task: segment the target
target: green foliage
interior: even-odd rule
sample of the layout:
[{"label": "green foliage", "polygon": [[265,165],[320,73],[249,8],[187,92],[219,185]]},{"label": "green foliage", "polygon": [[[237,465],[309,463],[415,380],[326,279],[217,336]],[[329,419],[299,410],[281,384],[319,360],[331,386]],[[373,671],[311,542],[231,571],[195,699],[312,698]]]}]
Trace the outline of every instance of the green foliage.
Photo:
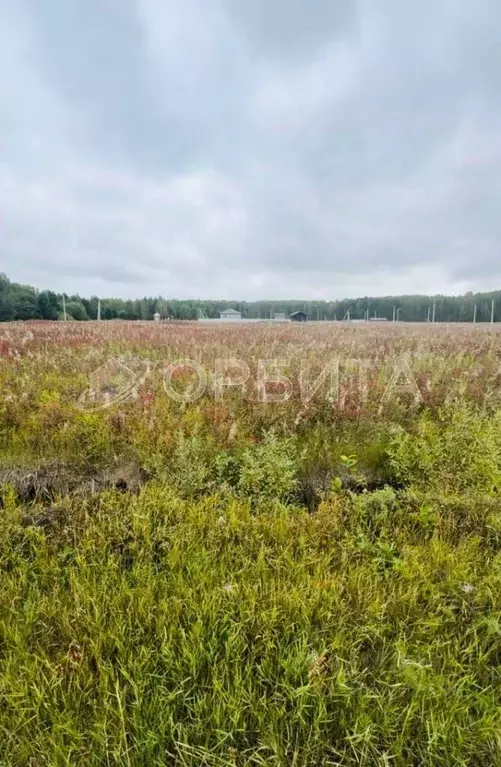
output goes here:
[{"label": "green foliage", "polygon": [[[497,764],[499,760],[499,660],[501,571],[492,539],[487,536],[453,543],[435,538],[419,541],[406,502],[389,490],[325,504],[317,514],[274,507],[250,514],[248,502],[213,494],[197,501],[183,500],[163,484],[151,483],[136,497],[109,491],[93,498],[61,501],[56,511],[33,507],[27,524],[25,507],[16,507],[10,494],[0,522],[0,638],[2,657],[0,680],[0,761],[7,765],[178,765],[353,765],[369,767],[391,763],[406,765]],[[338,522],[339,510],[351,523]]]},{"label": "green foliage", "polygon": [[[351,767],[500,765],[501,549],[499,362],[500,334],[396,327],[247,325],[238,330],[208,326],[73,322],[65,324],[4,325],[0,340],[0,759],[1,767],[203,766]],[[268,406],[234,390],[215,400],[211,393],[181,407],[162,392],[162,367],[166,359],[202,359],[207,371],[224,354],[249,362],[275,355],[287,357],[293,377],[302,358],[320,368],[329,354],[368,358],[367,397],[357,396],[346,379],[339,381],[344,403],[323,399],[303,405],[294,391],[289,401]],[[136,355],[151,360],[152,373],[127,400],[86,410],[80,402],[107,360]],[[394,357],[402,351],[416,354],[412,365],[423,397],[419,408],[391,398],[379,409]],[[104,316],[147,316],[153,304],[144,302],[102,302]],[[13,286],[0,277],[0,313],[8,307]],[[37,312],[48,313],[56,301],[37,293]],[[94,318],[98,301],[73,298]],[[195,302],[161,308],[189,313]]]},{"label": "green foliage", "polygon": [[390,486],[370,493],[365,493],[353,496],[352,505],[352,512],[354,516],[351,524],[356,525],[358,530],[362,530],[364,535],[368,535],[372,539],[389,537],[393,528],[393,518],[397,511],[398,507],[398,500],[395,492]]},{"label": "green foliage", "polygon": [[208,447],[200,435],[187,436],[180,432],[176,441],[167,469],[166,474],[173,486],[177,487],[182,494],[189,497],[200,493],[208,489],[211,478],[211,470]]},{"label": "green foliage", "polygon": [[219,489],[224,489],[237,495],[263,501],[275,500],[279,501],[290,500],[298,487],[297,473],[299,464],[296,445],[293,439],[278,438],[272,430],[264,436],[263,441],[238,452],[218,451],[208,438],[197,434],[187,436],[181,432],[177,435],[171,454],[156,473],[185,497],[192,497]]},{"label": "green foliage", "polygon": [[241,458],[238,486],[239,491],[247,496],[264,500],[275,498],[279,500],[285,500],[291,497],[298,486],[298,460],[296,444],[292,438],[279,439],[273,432],[269,432],[261,443],[245,450]]},{"label": "green foliage", "polygon": [[87,320],[89,319],[83,303],[79,301],[74,300],[67,302],[66,307],[67,315],[71,318],[78,321]]},{"label": "green foliage", "polygon": [[50,291],[43,291],[38,295],[37,300],[38,312],[41,319],[48,320],[57,320],[59,315],[59,301],[57,295]]},{"label": "green foliage", "polygon": [[465,402],[455,402],[441,409],[438,420],[434,420],[428,412],[423,413],[411,431],[400,431],[394,438],[388,453],[397,479],[406,484],[420,489],[435,488],[442,492],[456,493],[468,490],[487,493],[498,493],[501,489],[501,412],[491,413],[479,410]]},{"label": "green foliage", "polygon": [[[102,319],[151,320],[156,311],[165,316],[185,320],[195,320],[202,316],[209,318],[218,318],[221,311],[228,308],[233,308],[241,312],[243,317],[268,319],[277,311],[287,316],[297,311],[305,311],[312,320],[340,320],[349,312],[351,319],[364,319],[367,312],[380,318],[392,319],[395,306],[399,309],[399,319],[414,322],[426,322],[432,298],[422,295],[386,297],[345,299],[338,301],[303,301],[291,300],[248,302],[238,301],[188,300],[145,297],[137,300],[124,300],[113,298],[101,298]],[[62,305],[62,297],[50,292],[39,293],[34,288],[10,282],[5,275],[0,275],[0,320],[27,319],[57,319]],[[496,300],[495,321],[500,321],[500,291],[491,293],[469,294],[462,296],[434,296],[436,320],[444,322],[472,322],[476,305],[476,322],[489,322],[491,315],[491,300]],[[75,320],[97,319],[97,298],[81,299],[77,296],[70,296],[67,301],[73,305],[69,313]]]}]

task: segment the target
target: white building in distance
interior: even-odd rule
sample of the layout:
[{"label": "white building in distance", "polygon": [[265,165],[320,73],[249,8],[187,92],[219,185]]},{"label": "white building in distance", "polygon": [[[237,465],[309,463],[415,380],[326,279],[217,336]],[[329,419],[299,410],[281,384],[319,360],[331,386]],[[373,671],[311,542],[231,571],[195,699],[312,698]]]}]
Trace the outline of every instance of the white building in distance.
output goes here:
[{"label": "white building in distance", "polygon": [[235,310],[230,308],[220,312],[220,319],[223,320],[237,321],[242,319],[241,313]]}]

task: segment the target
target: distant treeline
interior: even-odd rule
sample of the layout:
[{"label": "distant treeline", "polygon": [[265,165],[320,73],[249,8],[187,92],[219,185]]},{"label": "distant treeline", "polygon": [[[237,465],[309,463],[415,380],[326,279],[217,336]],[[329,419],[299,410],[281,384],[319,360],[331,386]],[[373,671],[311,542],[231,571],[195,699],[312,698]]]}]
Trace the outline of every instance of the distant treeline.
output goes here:
[{"label": "distant treeline", "polygon": [[[271,318],[276,313],[283,313],[287,316],[296,311],[305,311],[312,320],[341,320],[348,316],[352,319],[364,319],[368,311],[370,317],[392,319],[395,313],[401,321],[424,322],[433,317],[433,304],[435,304],[435,321],[440,322],[472,322],[476,316],[476,322],[488,322],[491,318],[491,306],[494,299],[494,321],[501,321],[501,290],[490,293],[467,294],[462,296],[431,296],[418,295],[391,297],[346,299],[335,301],[304,301],[296,300],[251,302],[166,299],[160,297],[129,300],[110,298],[101,298],[101,319],[106,320],[116,319],[131,320],[152,320],[155,313],[178,320],[192,320],[202,318],[218,318],[221,311],[230,307],[239,311],[244,318]],[[62,320],[64,303],[68,319],[81,321],[98,319],[98,297],[87,298],[74,295],[64,295],[49,291],[40,291],[32,287],[11,282],[5,275],[0,274],[0,321],[25,320]]]}]

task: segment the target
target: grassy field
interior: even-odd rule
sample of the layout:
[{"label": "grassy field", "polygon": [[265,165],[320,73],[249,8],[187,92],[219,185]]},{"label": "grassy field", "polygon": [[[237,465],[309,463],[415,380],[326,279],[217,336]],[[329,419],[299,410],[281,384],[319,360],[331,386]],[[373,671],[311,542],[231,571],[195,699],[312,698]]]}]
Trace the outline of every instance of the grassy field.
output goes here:
[{"label": "grassy field", "polygon": [[0,765],[40,767],[122,765],[244,766],[403,765],[501,766],[501,336],[495,326],[304,324],[102,323],[26,323],[0,325]]}]

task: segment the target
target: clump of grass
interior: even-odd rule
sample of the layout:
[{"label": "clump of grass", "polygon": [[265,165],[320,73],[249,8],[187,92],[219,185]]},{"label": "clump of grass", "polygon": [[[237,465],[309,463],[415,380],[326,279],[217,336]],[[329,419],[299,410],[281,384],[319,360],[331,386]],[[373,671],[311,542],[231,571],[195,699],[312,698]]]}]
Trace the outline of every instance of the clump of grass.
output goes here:
[{"label": "clump of grass", "polygon": [[400,431],[393,440],[388,452],[396,476],[404,483],[421,489],[425,488],[454,493],[462,492],[499,493],[501,489],[501,411],[490,412],[471,405],[467,402],[454,402],[440,409],[438,419],[433,419],[426,410],[409,431]]}]

